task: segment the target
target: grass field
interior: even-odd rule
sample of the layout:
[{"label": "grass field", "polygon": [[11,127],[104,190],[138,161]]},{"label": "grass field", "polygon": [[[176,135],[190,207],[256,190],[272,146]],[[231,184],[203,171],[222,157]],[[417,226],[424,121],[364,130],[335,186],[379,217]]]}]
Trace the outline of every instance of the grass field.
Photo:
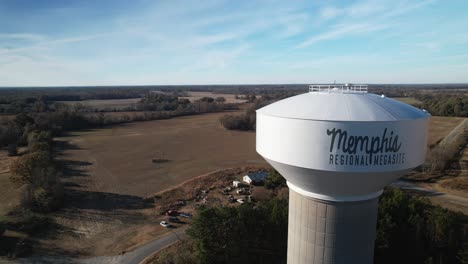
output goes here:
[{"label": "grass field", "polygon": [[410,97],[394,97],[396,98],[391,98],[411,105],[414,105],[422,103],[422,102],[414,98]]},{"label": "grass field", "polygon": [[226,103],[242,103],[246,101],[247,100],[237,99],[236,99],[234,94],[213,93],[211,92],[188,92],[190,96],[188,97],[180,97],[182,98],[186,98],[193,102],[203,97],[210,97],[214,98],[219,97],[223,97],[226,99]]},{"label": "grass field", "polygon": [[[84,164],[76,166],[76,170],[86,174],[86,177],[76,177],[73,173],[68,176],[73,177],[75,183],[82,185],[80,179],[92,179],[92,185],[85,187],[105,192],[110,192],[123,194],[145,196],[169,187],[195,176],[215,170],[242,165],[263,162],[261,158],[255,151],[255,133],[249,132],[228,131],[221,127],[217,119],[225,113],[216,113],[153,121],[132,123],[110,129],[101,129],[82,132],[74,132],[68,137],[60,138],[61,141],[68,141],[70,146],[65,152],[65,158],[75,164]],[[163,163],[153,163],[152,159],[162,156],[170,161]]]},{"label": "grass field", "polygon": [[[196,176],[220,169],[249,165],[266,164],[255,151],[255,133],[249,132],[227,131],[219,125],[218,118],[225,113],[214,113],[153,121],[132,123],[111,128],[74,132],[68,136],[56,139],[59,145],[63,146],[64,150],[59,156],[72,167],[65,173],[63,181],[66,189],[66,198],[64,208],[55,214],[54,220],[64,231],[58,236],[42,240],[42,248],[55,248],[64,252],[86,256],[105,255],[114,255],[151,239],[167,231],[159,226],[160,215],[155,211],[153,201],[145,199],[145,197],[183,182]],[[152,159],[161,157],[162,153],[169,162],[153,164]]]},{"label": "grass field", "polygon": [[439,142],[461,122],[466,118],[458,117],[446,117],[434,116],[430,118],[428,138],[428,146],[433,146],[437,144]]},{"label": "grass field", "polygon": [[[54,220],[58,227],[57,235],[42,239],[40,248],[48,250],[38,252],[45,254],[53,254],[57,252],[83,256],[114,255],[147,241],[167,231],[159,226],[161,217],[155,209],[155,202],[144,198],[150,195],[177,185],[187,180],[216,170],[254,165],[265,165],[264,160],[255,152],[255,132],[228,131],[221,127],[217,119],[226,113],[214,113],[161,120],[130,123],[109,128],[72,132],[68,136],[57,138],[60,159],[70,165],[63,178],[66,191],[66,198],[64,208],[54,214]],[[0,151],[0,162],[0,205],[0,213],[4,213],[19,202],[19,192],[13,189],[8,180],[8,165],[12,158],[6,156],[6,151]],[[429,144],[436,144],[460,122],[463,118],[432,117],[430,123]],[[152,159],[161,157],[168,159],[167,163],[153,163]]]},{"label": "grass field", "polygon": [[[128,107],[134,106],[138,102],[142,99],[140,98],[132,98],[130,99],[122,99],[100,100],[95,100],[73,101],[56,101],[56,102],[65,104],[70,105],[80,104],[87,107],[97,110],[104,110],[108,109],[111,110],[122,110]],[[210,97],[214,98],[219,97],[223,97],[226,99],[226,103],[242,103],[247,100],[236,99],[234,94],[228,94],[205,92],[188,92],[189,96],[180,98],[186,98],[193,102],[203,97]]]},{"label": "grass field", "polygon": [[10,114],[3,114],[5,115],[0,115],[0,122],[6,122],[14,119],[16,115]]}]

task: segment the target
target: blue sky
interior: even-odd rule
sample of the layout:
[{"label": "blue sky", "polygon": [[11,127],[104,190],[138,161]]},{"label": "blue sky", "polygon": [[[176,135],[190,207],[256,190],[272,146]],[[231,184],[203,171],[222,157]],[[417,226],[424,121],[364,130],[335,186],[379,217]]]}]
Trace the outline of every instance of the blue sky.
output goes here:
[{"label": "blue sky", "polygon": [[468,1],[405,0],[357,1],[224,1],[220,0],[164,1],[135,0],[113,1],[50,1],[0,0],[0,86],[121,85],[174,84],[305,83],[355,82],[372,83],[453,83],[468,82]]}]

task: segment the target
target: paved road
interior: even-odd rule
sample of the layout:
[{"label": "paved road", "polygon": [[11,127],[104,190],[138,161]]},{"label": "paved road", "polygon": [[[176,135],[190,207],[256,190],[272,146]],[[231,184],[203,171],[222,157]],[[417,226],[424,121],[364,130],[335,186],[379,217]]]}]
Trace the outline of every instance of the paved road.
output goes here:
[{"label": "paved road", "polygon": [[149,243],[133,251],[123,255],[120,263],[127,264],[139,264],[146,258],[158,251],[178,241],[186,238],[185,229],[186,231],[187,227],[175,229],[171,233]]},{"label": "paved road", "polygon": [[[0,259],[0,263],[22,263],[26,264],[35,263],[49,263],[53,264],[58,263],[94,264],[139,264],[146,258],[150,256],[154,253],[174,243],[179,240],[185,239],[187,236],[185,233],[187,227],[183,227],[181,228],[173,229],[173,231],[162,237],[150,242],[145,245],[123,255],[113,256],[105,256],[86,259],[77,259],[54,257],[44,257],[20,259],[9,261]],[[419,191],[427,193],[430,196],[435,196],[439,198],[466,208],[468,211],[468,198],[466,198],[436,191],[428,187],[417,185],[411,182],[401,180],[391,184],[391,186],[403,189],[407,189]]]},{"label": "paved road", "polygon": [[146,258],[158,251],[180,240],[185,239],[187,235],[185,233],[187,227],[181,227],[183,228],[172,229],[172,231],[166,235],[150,242],[145,245],[125,254],[117,256],[108,256],[98,257],[87,259],[81,260],[77,263],[82,264],[96,264],[100,263],[113,264],[139,264]]},{"label": "paved road", "polygon": [[53,256],[46,256],[26,258],[21,258],[13,260],[0,259],[0,263],[11,264],[60,264],[64,263],[77,264],[139,264],[146,258],[150,256],[154,253],[178,241],[186,238],[188,236],[184,233],[188,227],[183,227],[181,228],[173,229],[170,233],[150,242],[145,245],[140,247],[135,250],[122,255],[112,256],[103,256],[84,259],[79,259],[67,257]]}]

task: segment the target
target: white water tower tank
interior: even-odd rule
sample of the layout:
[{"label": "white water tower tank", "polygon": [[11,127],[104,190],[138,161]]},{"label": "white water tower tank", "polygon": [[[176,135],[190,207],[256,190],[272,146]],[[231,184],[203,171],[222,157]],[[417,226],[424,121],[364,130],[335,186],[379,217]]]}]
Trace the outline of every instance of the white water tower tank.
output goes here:
[{"label": "white water tower tank", "polygon": [[258,153],[286,178],[290,191],[288,239],[288,263],[373,263],[373,259],[378,203],[378,199],[384,187],[424,162],[429,113],[384,96],[367,93],[367,85],[334,84],[332,85],[310,85],[308,93],[288,98],[274,103],[257,110],[256,138],[256,148]]}]

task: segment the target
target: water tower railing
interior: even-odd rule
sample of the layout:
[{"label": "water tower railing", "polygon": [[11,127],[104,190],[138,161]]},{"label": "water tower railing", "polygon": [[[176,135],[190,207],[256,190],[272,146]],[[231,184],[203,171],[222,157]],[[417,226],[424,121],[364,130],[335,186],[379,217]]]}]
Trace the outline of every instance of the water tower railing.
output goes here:
[{"label": "water tower railing", "polygon": [[330,93],[367,93],[368,91],[368,85],[360,84],[331,84],[327,85],[309,85],[309,92]]}]

